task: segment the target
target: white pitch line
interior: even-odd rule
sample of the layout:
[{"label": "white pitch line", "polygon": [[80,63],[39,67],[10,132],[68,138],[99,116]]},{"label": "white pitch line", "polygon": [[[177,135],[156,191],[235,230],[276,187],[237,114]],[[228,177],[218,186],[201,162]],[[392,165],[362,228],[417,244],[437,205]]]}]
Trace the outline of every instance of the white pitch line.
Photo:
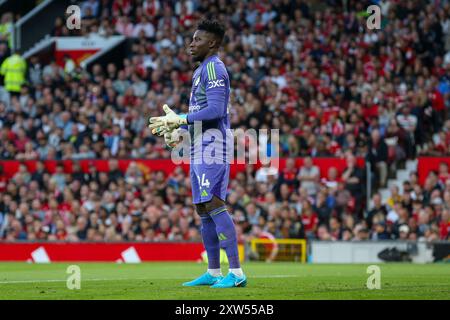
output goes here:
[{"label": "white pitch line", "polygon": [[269,276],[263,275],[265,276],[250,276],[250,278],[289,278],[300,277],[297,275],[273,275]]},{"label": "white pitch line", "polygon": [[[191,278],[187,277],[163,277],[161,278],[129,278],[125,279],[121,278],[122,279],[113,278],[85,279],[81,279],[82,282],[89,281],[122,281],[127,280],[125,281],[140,280],[140,281],[147,280],[187,280]],[[4,281],[0,281],[0,284],[8,284],[29,283],[40,283],[61,282],[65,282],[68,280],[58,279],[44,279],[40,280],[18,280]],[[274,275],[268,276],[264,275],[262,276],[251,276],[248,278],[263,278],[267,279],[272,278],[287,278],[300,277],[296,275]]]},{"label": "white pitch line", "polygon": [[[22,280],[4,281],[0,281],[0,284],[6,284],[25,283],[34,283],[53,282],[65,282],[68,280],[47,279],[44,279],[40,280]],[[81,281],[105,281],[112,280],[110,281],[125,280],[130,280],[128,279],[86,279]]]}]

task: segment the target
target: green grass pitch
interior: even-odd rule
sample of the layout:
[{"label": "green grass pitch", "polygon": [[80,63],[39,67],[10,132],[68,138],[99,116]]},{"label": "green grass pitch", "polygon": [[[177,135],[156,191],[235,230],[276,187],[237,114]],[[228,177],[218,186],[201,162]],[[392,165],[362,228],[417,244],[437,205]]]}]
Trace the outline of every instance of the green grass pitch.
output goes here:
[{"label": "green grass pitch", "polygon": [[[0,299],[214,299],[269,299],[276,300],[297,299],[450,299],[450,264],[428,264],[424,265],[404,264],[379,264],[381,271],[381,289],[367,290],[366,283],[369,276],[366,272],[368,265],[331,265],[288,263],[245,263],[243,267],[248,277],[248,286],[244,288],[222,289],[212,289],[208,287],[182,287],[180,283],[190,280],[205,271],[205,265],[197,263],[156,263],[126,264],[104,263],[66,263],[38,264],[16,263],[0,263]],[[72,264],[79,265],[81,272],[81,290],[69,290],[65,284],[70,275],[66,273],[67,267]]]}]

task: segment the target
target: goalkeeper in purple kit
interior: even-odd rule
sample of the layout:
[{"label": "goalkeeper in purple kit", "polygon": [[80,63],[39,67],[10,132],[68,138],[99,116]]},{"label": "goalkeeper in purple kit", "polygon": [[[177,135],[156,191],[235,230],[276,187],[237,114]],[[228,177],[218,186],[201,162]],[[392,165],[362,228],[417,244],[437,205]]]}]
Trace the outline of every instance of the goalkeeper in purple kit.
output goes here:
[{"label": "goalkeeper in purple kit", "polygon": [[[154,134],[163,135],[168,145],[173,147],[176,142],[181,127],[188,127],[191,136],[190,173],[192,186],[193,202],[202,221],[201,234],[208,258],[208,271],[201,276],[182,285],[189,286],[209,285],[213,288],[245,287],[247,283],[247,279],[240,266],[235,226],[225,204],[226,192],[228,184],[230,164],[227,157],[227,131],[230,127],[229,108],[230,81],[225,66],[218,56],[218,51],[224,37],[225,31],[224,26],[217,21],[205,20],[198,25],[189,48],[193,60],[200,63],[193,75],[192,88],[189,104],[189,111],[187,115],[177,114],[166,105],[163,106],[165,116],[149,118],[149,126]],[[220,265],[220,248],[224,249],[227,255],[229,263],[229,271],[226,277],[222,276]],[[201,155],[194,146],[200,137],[194,137],[194,123],[201,123]],[[222,134],[214,134],[214,139],[208,139],[206,133],[211,129]],[[214,149],[214,153],[204,151]]]}]

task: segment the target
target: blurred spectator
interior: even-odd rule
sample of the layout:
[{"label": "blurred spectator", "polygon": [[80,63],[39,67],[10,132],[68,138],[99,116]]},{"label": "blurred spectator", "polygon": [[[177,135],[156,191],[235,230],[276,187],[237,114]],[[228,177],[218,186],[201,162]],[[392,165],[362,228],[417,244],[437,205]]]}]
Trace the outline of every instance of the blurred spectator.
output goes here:
[{"label": "blurred spectator", "polygon": [[5,88],[10,94],[15,95],[19,95],[23,84],[25,83],[25,77],[27,65],[25,59],[22,58],[19,51],[17,51],[9,57],[4,60],[0,67],[0,74],[4,76],[4,80]]},{"label": "blurred spectator", "polygon": [[355,211],[358,212],[360,211],[363,201],[364,191],[365,186],[364,183],[365,182],[364,177],[364,173],[362,169],[356,166],[356,159],[353,155],[349,154],[346,159],[347,166],[342,174],[342,180],[345,184],[345,187],[350,193],[354,199],[356,206]]},{"label": "blurred spectator", "polygon": [[71,59],[69,55],[65,55],[63,59],[64,59],[64,71],[66,74],[70,74],[75,70],[76,66],[76,65],[73,59]]},{"label": "blurred spectator", "polygon": [[140,38],[142,33],[143,34],[145,38],[153,38],[155,35],[155,29],[152,23],[148,20],[147,16],[142,16],[141,21],[133,27],[133,37],[138,38]]},{"label": "blurred spectator", "polygon": [[11,12],[7,12],[2,14],[1,18],[0,29],[0,41],[6,41],[8,44],[9,48],[12,48],[12,44],[13,24],[13,15]]},{"label": "blurred spectator", "polygon": [[91,15],[94,17],[98,17],[99,15],[99,9],[100,5],[99,0],[85,0],[81,6],[81,10],[82,18],[84,18]]},{"label": "blurred spectator", "polygon": [[380,133],[378,129],[374,129],[371,133],[371,138],[368,144],[368,149],[369,151],[365,160],[369,161],[375,174],[378,179],[378,187],[383,189],[386,185],[388,174],[388,168],[387,164],[388,156],[388,149],[386,143],[382,139]]},{"label": "blurred spectator", "polygon": [[405,136],[406,148],[406,155],[409,159],[413,159],[415,156],[415,147],[414,132],[416,129],[418,120],[416,116],[410,113],[410,108],[407,106],[403,106],[401,109],[401,113],[397,116],[397,120],[401,128],[406,132]]},{"label": "blurred spectator", "polygon": [[304,160],[304,165],[300,168],[298,179],[301,183],[301,187],[307,190],[308,195],[315,196],[317,192],[318,188],[318,183],[320,179],[320,171],[318,167],[313,165],[312,158],[307,156]]}]

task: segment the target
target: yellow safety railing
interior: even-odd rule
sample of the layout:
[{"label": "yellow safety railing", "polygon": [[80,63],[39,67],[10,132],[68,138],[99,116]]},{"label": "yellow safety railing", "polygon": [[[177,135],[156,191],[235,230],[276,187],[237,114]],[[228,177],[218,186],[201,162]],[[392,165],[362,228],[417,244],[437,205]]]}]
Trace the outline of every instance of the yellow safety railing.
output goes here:
[{"label": "yellow safety railing", "polygon": [[[250,241],[251,245],[251,250],[256,253],[258,250],[257,248],[258,244],[264,245],[273,244],[277,243],[282,250],[279,249],[278,255],[282,254],[294,254],[294,258],[293,261],[296,261],[297,252],[291,252],[293,247],[298,246],[300,250],[299,250],[298,254],[301,262],[304,263],[306,262],[306,239],[273,239],[259,238],[255,238]],[[291,250],[286,250],[286,247],[289,248],[289,245]]]}]

